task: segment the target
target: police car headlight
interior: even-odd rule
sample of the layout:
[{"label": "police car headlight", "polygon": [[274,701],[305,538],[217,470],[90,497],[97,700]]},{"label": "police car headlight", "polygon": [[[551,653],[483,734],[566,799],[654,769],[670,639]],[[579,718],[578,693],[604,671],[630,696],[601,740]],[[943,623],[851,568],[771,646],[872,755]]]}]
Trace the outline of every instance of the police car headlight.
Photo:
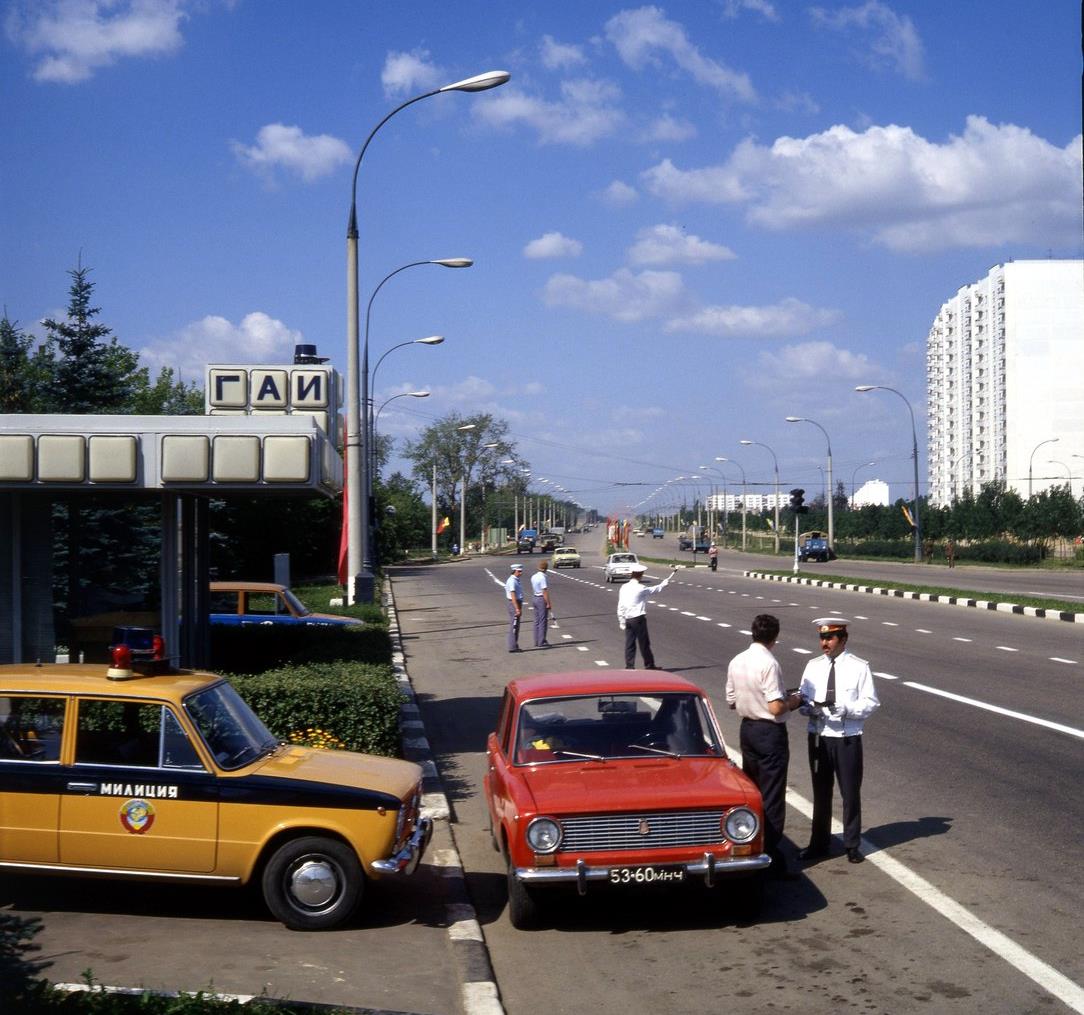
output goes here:
[{"label": "police car headlight", "polygon": [[759,828],[759,822],[755,813],[744,807],[739,807],[733,809],[726,814],[723,820],[723,830],[728,838],[736,843],[745,843],[750,841],[757,835]]},{"label": "police car headlight", "polygon": [[552,853],[559,847],[562,836],[561,829],[557,822],[550,818],[540,817],[533,820],[528,826],[526,836],[528,844],[535,853]]}]

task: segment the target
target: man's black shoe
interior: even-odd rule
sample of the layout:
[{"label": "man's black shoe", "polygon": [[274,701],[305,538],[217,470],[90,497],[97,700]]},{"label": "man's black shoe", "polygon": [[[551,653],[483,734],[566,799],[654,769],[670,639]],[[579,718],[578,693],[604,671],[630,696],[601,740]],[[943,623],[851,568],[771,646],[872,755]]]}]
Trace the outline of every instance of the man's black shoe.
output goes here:
[{"label": "man's black shoe", "polygon": [[520,648],[517,647],[509,650],[507,650],[511,653],[516,653],[524,651]]},{"label": "man's black shoe", "polygon": [[645,669],[650,670],[658,670],[663,669],[657,665],[649,665],[651,666],[646,666]]},{"label": "man's black shoe", "polygon": [[825,858],[829,856],[829,849],[826,847],[810,845],[803,849],[799,853],[799,859],[805,862],[809,862]]},{"label": "man's black shoe", "polygon": [[863,862],[865,858],[860,852],[857,847],[851,847],[846,850],[847,858],[849,862],[855,864]]}]

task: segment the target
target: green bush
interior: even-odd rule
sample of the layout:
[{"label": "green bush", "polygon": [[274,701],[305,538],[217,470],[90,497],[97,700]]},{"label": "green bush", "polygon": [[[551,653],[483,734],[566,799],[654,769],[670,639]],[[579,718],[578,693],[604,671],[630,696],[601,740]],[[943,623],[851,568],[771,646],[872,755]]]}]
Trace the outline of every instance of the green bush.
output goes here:
[{"label": "green bush", "polygon": [[211,628],[210,669],[235,673],[256,673],[287,665],[340,660],[377,664],[391,663],[391,647],[386,627],[373,625],[340,627],[260,624],[237,626],[215,625]]},{"label": "green bush", "polygon": [[[230,681],[273,733],[282,740],[289,741],[292,735],[319,730],[341,742],[345,749],[394,757],[400,754],[399,711],[403,698],[391,666],[340,661],[307,663],[256,674],[231,676]],[[304,738],[311,741],[317,738],[314,734]]]}]

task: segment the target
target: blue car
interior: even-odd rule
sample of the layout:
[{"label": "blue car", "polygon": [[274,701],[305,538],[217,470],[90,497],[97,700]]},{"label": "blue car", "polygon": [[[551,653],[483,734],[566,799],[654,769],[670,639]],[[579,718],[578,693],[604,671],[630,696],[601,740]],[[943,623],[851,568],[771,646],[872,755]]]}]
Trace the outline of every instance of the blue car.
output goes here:
[{"label": "blue car", "polygon": [[216,581],[210,583],[210,621],[212,625],[240,626],[261,624],[319,626],[346,626],[362,623],[355,618],[311,612],[287,587],[275,583]]}]

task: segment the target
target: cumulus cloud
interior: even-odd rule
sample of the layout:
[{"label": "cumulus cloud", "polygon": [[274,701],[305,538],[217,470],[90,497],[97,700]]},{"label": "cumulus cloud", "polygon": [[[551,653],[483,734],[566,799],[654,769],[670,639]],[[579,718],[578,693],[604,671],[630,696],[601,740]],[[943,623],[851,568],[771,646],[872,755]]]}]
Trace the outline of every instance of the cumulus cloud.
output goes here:
[{"label": "cumulus cloud", "polygon": [[714,89],[726,97],[750,103],[756,99],[756,92],[748,76],[704,55],[689,39],[683,25],[667,18],[659,7],[645,6],[637,9],[622,11],[610,19],[605,26],[606,35],[626,64],[637,71],[647,66],[661,66],[660,54],[669,57],[677,67],[693,78],[697,83]]},{"label": "cumulus cloud", "polygon": [[558,231],[546,232],[543,236],[529,242],[523,249],[523,256],[529,259],[546,259],[562,257],[576,257],[581,254],[583,244],[579,241],[565,236]]},{"label": "cumulus cloud", "polygon": [[550,101],[529,95],[521,90],[504,88],[484,102],[478,102],[473,105],[474,116],[491,126],[506,127],[523,124],[536,131],[540,143],[588,146],[601,138],[614,134],[626,119],[618,104],[620,90],[612,82],[590,79],[576,79],[562,82],[560,100]]},{"label": "cumulus cloud", "polygon": [[641,140],[649,142],[681,142],[696,137],[697,130],[694,124],[687,120],[674,118],[667,113],[653,120],[641,134]]},{"label": "cumulus cloud", "polygon": [[925,78],[923,43],[910,17],[899,15],[879,0],[869,0],[859,6],[832,10],[816,7],[809,11],[815,25],[832,30],[864,36],[869,49],[862,54],[864,61],[876,68],[888,67],[909,79],[917,81]]},{"label": "cumulus cloud", "polygon": [[778,378],[780,363],[785,364],[785,375],[792,380],[821,382],[826,376],[826,364],[830,364],[830,372],[834,380],[841,380],[849,382],[881,378],[883,374],[882,368],[864,354],[851,352],[826,341],[814,341],[784,346],[769,353],[763,353],[759,359],[762,367],[770,367],[774,375]]},{"label": "cumulus cloud", "polygon": [[387,55],[381,74],[381,80],[386,96],[390,98],[401,97],[439,87],[443,80],[443,72],[440,67],[429,61],[430,53],[422,48],[408,52],[390,51]]},{"label": "cumulus cloud", "polygon": [[620,180],[613,180],[600,194],[602,201],[612,207],[621,207],[634,203],[638,198],[638,193],[634,188]]},{"label": "cumulus cloud", "polygon": [[543,38],[540,48],[541,59],[544,66],[549,69],[554,70],[580,65],[587,61],[581,47],[575,45],[559,43],[551,36],[547,34]]},{"label": "cumulus cloud", "polygon": [[837,311],[813,307],[791,296],[772,305],[758,306],[706,306],[689,315],[667,321],[665,331],[695,333],[725,338],[775,338],[802,335],[816,328],[833,323],[840,318]]},{"label": "cumulus cloud", "polygon": [[628,252],[628,259],[633,265],[702,264],[707,262],[733,259],[737,256],[726,246],[707,241],[672,224],[659,224],[639,231],[635,242]]},{"label": "cumulus cloud", "polygon": [[774,6],[769,0],[724,0],[723,9],[724,18],[736,18],[748,10],[759,14],[766,20],[778,22],[779,18]]},{"label": "cumulus cloud", "polygon": [[172,336],[154,342],[139,351],[141,363],[150,366],[152,375],[163,367],[170,367],[184,379],[203,378],[206,364],[218,362],[279,363],[292,362],[294,346],[305,341],[301,331],[289,328],[282,322],[262,312],[257,311],[247,314],[238,325],[218,315],[209,315],[186,326]]},{"label": "cumulus cloud", "polygon": [[873,126],[860,133],[841,125],[805,138],[781,137],[768,147],[747,139],[738,145],[724,164],[685,171],[665,160],[642,174],[650,192],[673,202],[744,203],[749,221],[774,230],[831,225],[867,233],[878,243],[898,251],[919,252],[947,248],[1035,242],[1078,242],[1081,229],[1080,181],[1082,173],[1081,136],[1060,149],[1022,127],[992,124],[983,117],[970,116],[963,134],[939,143],[922,138],[907,126]]},{"label": "cumulus cloud", "polygon": [[547,305],[601,314],[626,323],[633,323],[661,316],[674,310],[685,301],[685,291],[681,276],[676,272],[647,270],[637,273],[621,268],[606,279],[585,280],[569,274],[555,274],[548,280],[542,296]]},{"label": "cumulus cloud", "polygon": [[279,167],[298,175],[308,183],[330,173],[339,166],[350,162],[354,155],[345,142],[329,135],[306,136],[299,127],[277,123],[264,126],[258,131],[256,144],[247,146],[235,141],[230,144],[238,159],[249,168],[268,173]]},{"label": "cumulus cloud", "polygon": [[186,16],[182,0],[40,0],[22,10],[11,9],[6,24],[9,37],[38,60],[33,72],[34,80],[72,84],[86,80],[98,70],[125,58],[161,55],[176,51],[184,44],[179,27]]}]

